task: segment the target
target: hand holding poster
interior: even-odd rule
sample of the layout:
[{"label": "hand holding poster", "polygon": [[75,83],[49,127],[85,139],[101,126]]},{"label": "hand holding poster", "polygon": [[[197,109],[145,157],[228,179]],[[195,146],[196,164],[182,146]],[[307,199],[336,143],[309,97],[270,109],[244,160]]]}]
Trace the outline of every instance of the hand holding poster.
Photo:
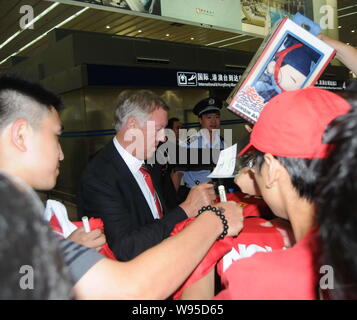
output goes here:
[{"label": "hand holding poster", "polygon": [[262,44],[260,48],[252,60],[237,86],[226,101],[230,104],[227,108],[254,124],[258,118],[261,111],[271,98],[280,93],[306,87],[314,84],[317,80],[335,54],[334,49],[330,47],[315,36],[288,18],[283,18],[280,22]]}]

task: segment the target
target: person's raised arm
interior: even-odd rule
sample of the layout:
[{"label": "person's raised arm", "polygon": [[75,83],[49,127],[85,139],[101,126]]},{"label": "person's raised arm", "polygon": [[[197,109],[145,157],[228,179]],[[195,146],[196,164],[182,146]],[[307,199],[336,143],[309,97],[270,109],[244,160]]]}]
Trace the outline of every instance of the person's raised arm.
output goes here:
[{"label": "person's raised arm", "polygon": [[319,38],[332,47],[336,50],[336,58],[341,61],[344,65],[352,71],[352,72],[357,73],[357,49],[338,40],[336,40],[325,35],[320,33]]},{"label": "person's raised arm", "polygon": [[[223,231],[222,220],[211,211],[205,211],[180,233],[165,240],[161,243],[143,253],[131,261],[123,263],[107,259],[103,259],[91,268],[77,283],[74,289],[76,298],[81,299],[165,299],[177,289],[202,259],[216,239]],[[243,225],[242,208],[233,202],[217,204],[226,217],[229,226],[228,235],[238,235]]]}]

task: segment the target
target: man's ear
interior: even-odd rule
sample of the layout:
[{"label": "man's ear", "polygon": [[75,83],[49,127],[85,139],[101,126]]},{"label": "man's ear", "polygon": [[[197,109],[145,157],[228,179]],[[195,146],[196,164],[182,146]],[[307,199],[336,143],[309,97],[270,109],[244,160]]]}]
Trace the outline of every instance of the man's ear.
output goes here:
[{"label": "man's ear", "polygon": [[269,74],[274,74],[275,67],[276,63],[273,59],[272,61],[270,61],[267,67],[267,70]]},{"label": "man's ear", "polygon": [[134,129],[138,128],[139,122],[135,117],[129,117],[127,121],[127,127],[130,129]]},{"label": "man's ear", "polygon": [[267,152],[264,156],[264,161],[266,165],[266,173],[267,173],[265,181],[267,189],[268,188],[272,188],[276,183],[279,179],[281,175],[281,165],[279,161],[271,154]]},{"label": "man's ear", "polygon": [[27,120],[20,118],[13,122],[10,129],[10,138],[13,145],[18,149],[23,152],[26,152],[28,147],[27,144],[27,139],[30,132],[31,128]]}]

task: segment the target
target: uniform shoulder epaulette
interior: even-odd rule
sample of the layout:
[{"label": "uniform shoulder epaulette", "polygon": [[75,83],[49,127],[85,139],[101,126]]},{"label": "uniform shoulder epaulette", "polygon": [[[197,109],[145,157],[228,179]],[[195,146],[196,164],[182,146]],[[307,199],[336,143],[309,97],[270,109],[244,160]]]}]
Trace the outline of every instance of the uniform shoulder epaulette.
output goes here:
[{"label": "uniform shoulder epaulette", "polygon": [[186,141],[186,142],[188,146],[199,138],[198,137],[197,135],[191,135],[193,136],[189,136]]}]

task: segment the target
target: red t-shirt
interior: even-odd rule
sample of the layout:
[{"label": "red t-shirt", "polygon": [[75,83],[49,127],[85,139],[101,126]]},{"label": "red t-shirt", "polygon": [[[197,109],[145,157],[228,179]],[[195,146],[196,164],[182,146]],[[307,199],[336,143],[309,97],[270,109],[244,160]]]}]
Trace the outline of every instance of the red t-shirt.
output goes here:
[{"label": "red t-shirt", "polygon": [[[244,208],[243,213],[243,217],[250,217],[254,216],[259,217],[270,220],[276,217],[272,212],[265,202],[261,197],[255,197],[249,196],[239,192],[233,193],[226,193],[227,201],[234,201],[241,205]],[[219,198],[217,198],[217,202],[219,202]]]},{"label": "red t-shirt", "polygon": [[244,258],[234,262],[222,275],[222,279],[225,289],[214,298],[223,300],[256,299],[262,300],[271,299],[301,299],[306,300],[317,299],[317,284],[318,278],[314,268],[314,254],[315,250],[314,234],[315,230],[311,230],[306,236],[293,247],[285,250],[281,249],[266,253],[260,252],[249,258]]},{"label": "red t-shirt", "polygon": [[[217,270],[220,275],[234,262],[240,259],[251,256],[257,252],[270,252],[274,250],[281,249],[285,247],[284,238],[289,238],[290,242],[294,240],[288,236],[292,234],[289,224],[279,219],[268,221],[262,218],[256,216],[254,217],[246,217],[244,221],[244,227],[241,233],[236,237],[227,237],[222,240],[216,241],[204,258],[185,282],[174,295],[174,299],[180,299],[183,289],[200,279],[210,271],[215,265],[219,261],[217,265]],[[194,218],[190,218],[176,225],[172,233],[175,234],[179,232],[194,220]],[[253,207],[249,212],[256,212],[258,216],[259,211],[257,207]],[[244,209],[252,207],[252,204]]]},{"label": "red t-shirt", "polygon": [[283,249],[285,246],[283,235],[284,232],[289,239],[289,243],[293,244],[294,241],[291,229],[288,224],[284,225],[281,219],[277,219],[269,221],[259,217],[246,217],[244,220],[244,227],[242,231],[238,236],[233,238],[232,249],[227,253],[224,256],[217,264],[217,272],[222,277],[224,272],[235,262],[240,259],[249,257],[259,252],[270,252],[279,249]]}]

